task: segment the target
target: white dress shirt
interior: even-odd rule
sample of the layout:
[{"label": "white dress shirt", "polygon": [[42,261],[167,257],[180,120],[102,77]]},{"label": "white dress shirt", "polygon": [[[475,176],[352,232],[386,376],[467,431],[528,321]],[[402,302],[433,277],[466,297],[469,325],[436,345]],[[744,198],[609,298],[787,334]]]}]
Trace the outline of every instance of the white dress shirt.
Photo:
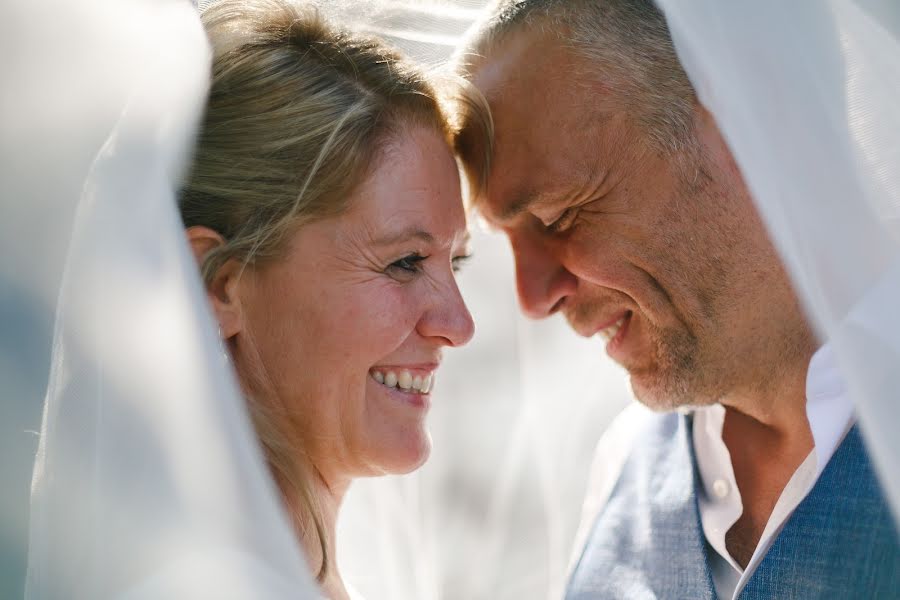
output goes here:
[{"label": "white dress shirt", "polygon": [[[694,414],[693,440],[701,484],[698,499],[701,524],[705,538],[713,549],[708,558],[717,595],[722,599],[736,598],[761,561],[793,511],[812,489],[834,452],[854,422],[853,409],[830,348],[826,344],[813,356],[806,376],[807,412],[815,447],[791,477],[774,508],[752,557],[744,570],[728,553],[725,543],[726,533],[742,514],[743,506],[736,483],[729,452],[722,438],[725,409],[720,405],[691,409]],[[579,556],[595,519],[609,497],[634,444],[639,424],[647,418],[648,409],[636,404],[626,409],[609,428],[597,446],[575,546],[574,561]]]}]

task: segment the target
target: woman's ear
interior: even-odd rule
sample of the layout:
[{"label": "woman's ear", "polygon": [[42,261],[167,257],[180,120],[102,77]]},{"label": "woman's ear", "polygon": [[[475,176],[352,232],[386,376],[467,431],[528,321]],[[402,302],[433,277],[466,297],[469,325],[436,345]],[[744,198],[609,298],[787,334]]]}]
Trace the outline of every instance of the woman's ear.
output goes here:
[{"label": "woman's ear", "polygon": [[[231,258],[221,266],[206,285],[207,295],[220,329],[222,338],[227,339],[232,337],[242,330],[243,323],[238,282],[241,269],[240,262]],[[193,226],[186,229],[187,238],[198,265],[202,265],[204,259],[208,253],[225,243],[221,235],[208,227],[200,226]]]}]

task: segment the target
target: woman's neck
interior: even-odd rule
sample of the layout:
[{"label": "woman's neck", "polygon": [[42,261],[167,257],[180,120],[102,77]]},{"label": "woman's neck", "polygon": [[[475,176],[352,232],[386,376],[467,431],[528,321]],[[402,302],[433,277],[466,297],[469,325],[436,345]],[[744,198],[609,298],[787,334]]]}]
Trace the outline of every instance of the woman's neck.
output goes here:
[{"label": "woman's neck", "polygon": [[349,600],[349,596],[344,585],[336,565],[336,526],[337,516],[344,494],[349,486],[349,479],[341,480],[339,484],[335,485],[326,480],[318,470],[312,468],[306,482],[310,499],[303,498],[296,490],[283,490],[283,495],[297,535],[305,554],[312,573],[317,576],[325,569],[320,584],[323,591],[330,600]]}]

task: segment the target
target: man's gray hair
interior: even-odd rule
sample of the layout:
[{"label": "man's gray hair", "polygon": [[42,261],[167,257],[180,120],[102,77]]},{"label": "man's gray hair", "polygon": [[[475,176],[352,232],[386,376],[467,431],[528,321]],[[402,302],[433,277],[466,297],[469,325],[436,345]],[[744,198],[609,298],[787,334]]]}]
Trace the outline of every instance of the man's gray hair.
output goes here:
[{"label": "man's gray hair", "polygon": [[579,75],[586,80],[602,81],[616,91],[611,100],[630,114],[635,123],[647,133],[652,144],[662,152],[675,152],[692,145],[693,115],[696,99],[693,88],[677,57],[664,15],[651,0],[497,0],[456,59],[458,71],[468,78],[478,70],[479,65],[512,35],[525,31],[551,34],[586,59],[587,69]]}]

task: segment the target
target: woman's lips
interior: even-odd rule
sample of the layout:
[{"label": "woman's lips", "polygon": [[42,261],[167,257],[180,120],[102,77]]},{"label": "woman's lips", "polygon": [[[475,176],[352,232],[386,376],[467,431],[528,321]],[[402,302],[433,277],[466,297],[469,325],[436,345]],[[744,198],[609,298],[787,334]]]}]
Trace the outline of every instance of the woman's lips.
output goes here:
[{"label": "woman's lips", "polygon": [[434,371],[417,372],[409,369],[386,369],[376,368],[369,371],[369,377],[377,387],[381,389],[396,401],[419,410],[428,409],[430,405],[431,392],[434,386]]}]

